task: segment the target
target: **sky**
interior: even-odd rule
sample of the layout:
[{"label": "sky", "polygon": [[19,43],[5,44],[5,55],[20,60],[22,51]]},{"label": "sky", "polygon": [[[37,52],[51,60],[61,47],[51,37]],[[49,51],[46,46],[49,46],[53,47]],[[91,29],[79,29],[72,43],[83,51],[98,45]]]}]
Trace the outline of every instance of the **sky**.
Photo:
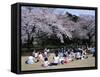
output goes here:
[{"label": "sky", "polygon": [[[89,10],[77,9],[71,9],[65,8],[67,9],[63,8],[65,9],[61,8],[55,8],[54,13],[59,14],[65,14],[67,12],[71,13],[71,14],[79,16],[82,15],[90,15],[95,16],[95,10]],[[36,8],[32,11],[37,12],[41,9],[37,9],[39,8],[43,8],[41,7],[35,7]],[[23,8],[24,10],[24,7]],[[33,6],[33,8],[34,8],[34,7]]]},{"label": "sky", "polygon": [[95,11],[93,10],[87,10],[75,9],[57,9],[56,8],[55,13],[60,14],[58,13],[65,14],[63,13],[68,12],[74,15],[78,15],[76,16],[83,15],[91,15],[95,16]]}]

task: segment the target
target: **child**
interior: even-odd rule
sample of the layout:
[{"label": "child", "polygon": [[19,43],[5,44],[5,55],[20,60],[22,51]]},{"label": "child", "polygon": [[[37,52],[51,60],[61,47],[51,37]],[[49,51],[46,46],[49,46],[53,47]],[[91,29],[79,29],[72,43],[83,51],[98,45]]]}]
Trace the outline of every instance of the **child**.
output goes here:
[{"label": "child", "polygon": [[64,58],[63,63],[65,63],[65,64],[69,62],[68,57],[67,55],[64,55],[63,60]]},{"label": "child", "polygon": [[41,52],[39,52],[38,58],[40,62],[43,62],[44,60],[44,58]]},{"label": "child", "polygon": [[47,55],[47,51],[44,51],[44,57],[49,57]]},{"label": "child", "polygon": [[81,59],[81,53],[79,52],[76,53],[76,57],[77,61],[79,59]]},{"label": "child", "polygon": [[88,58],[87,55],[86,50],[84,48],[82,51],[82,58],[80,59],[84,59]]},{"label": "child", "polygon": [[44,67],[48,67],[50,63],[49,64],[48,58],[45,58],[44,61],[45,62],[41,65]]},{"label": "child", "polygon": [[59,64],[64,64],[64,57],[60,57],[59,60]]}]

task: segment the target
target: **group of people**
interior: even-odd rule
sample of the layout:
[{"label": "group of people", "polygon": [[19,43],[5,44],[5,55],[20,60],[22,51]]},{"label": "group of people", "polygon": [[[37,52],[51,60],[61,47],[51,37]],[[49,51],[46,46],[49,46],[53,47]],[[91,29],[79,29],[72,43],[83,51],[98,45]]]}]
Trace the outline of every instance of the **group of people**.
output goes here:
[{"label": "group of people", "polygon": [[41,66],[45,67],[58,65],[61,64],[66,64],[72,61],[77,60],[82,60],[88,58],[87,54],[86,49],[80,48],[72,48],[74,49],[71,48],[67,49],[63,48],[59,49],[55,49],[52,54],[54,54],[53,59],[52,57],[52,61],[50,61],[48,60],[50,55],[51,55],[50,49],[45,48],[43,51],[35,52],[34,50],[31,57],[30,55],[26,61],[27,64],[33,64],[39,62],[41,63]]},{"label": "group of people", "polygon": [[40,51],[36,52],[35,50],[33,51],[31,56],[29,56],[25,63],[28,64],[33,64],[39,62],[41,62],[42,63],[47,56],[48,58],[50,50],[46,48],[42,51]]}]

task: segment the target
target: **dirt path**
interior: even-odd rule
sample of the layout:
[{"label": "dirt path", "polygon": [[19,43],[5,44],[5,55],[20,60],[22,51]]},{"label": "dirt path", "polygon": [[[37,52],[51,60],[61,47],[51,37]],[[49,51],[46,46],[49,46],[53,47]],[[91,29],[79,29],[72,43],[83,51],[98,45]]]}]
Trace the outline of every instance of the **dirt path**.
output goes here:
[{"label": "dirt path", "polygon": [[[64,68],[71,68],[84,67],[91,67],[95,66],[95,58],[91,56],[93,55],[88,55],[88,58],[83,60],[75,60],[67,64],[63,64],[62,66],[62,64],[55,66],[50,66],[45,68],[41,66],[41,63],[37,62],[39,63],[35,63],[31,65],[32,64],[25,64],[26,59],[27,61],[28,56],[22,56],[21,59],[21,65],[22,69],[21,67],[22,71],[29,70],[34,70],[47,69],[51,69]],[[49,57],[49,61],[51,61],[53,56],[53,54]]]}]

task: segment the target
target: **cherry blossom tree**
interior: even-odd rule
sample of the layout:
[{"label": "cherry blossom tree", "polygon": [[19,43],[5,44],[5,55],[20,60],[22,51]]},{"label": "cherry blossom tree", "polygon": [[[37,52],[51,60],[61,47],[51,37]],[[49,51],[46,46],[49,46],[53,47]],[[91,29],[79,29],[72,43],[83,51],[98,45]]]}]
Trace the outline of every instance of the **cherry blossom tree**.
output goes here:
[{"label": "cherry blossom tree", "polygon": [[[55,39],[55,38],[60,40],[58,41],[62,44],[65,43],[65,40],[71,40],[75,41],[74,39],[84,40],[85,39],[90,41],[91,42],[95,42],[95,18],[94,16],[86,15],[88,16],[83,15],[77,16],[67,12],[64,14],[56,14],[55,11],[57,8],[49,8],[41,7],[43,8],[39,7],[22,7],[21,10],[21,36],[22,44],[26,43],[37,44],[37,43],[40,44],[46,42],[44,41],[48,42],[46,40],[51,38]],[[28,45],[29,47],[29,44]]]},{"label": "cherry blossom tree", "polygon": [[31,38],[42,39],[40,38],[45,38],[49,37],[49,38],[54,35],[55,35],[56,38],[60,39],[60,42],[63,43],[64,43],[63,36],[64,35],[65,35],[67,39],[68,37],[71,38],[71,35],[69,31],[68,31],[64,28],[62,23],[63,23],[60,19],[59,21],[57,16],[59,15],[56,15],[53,11],[55,10],[51,8],[52,9],[48,8],[40,8],[36,7],[38,8],[26,7],[22,7],[22,18],[21,16],[22,20],[22,27],[21,25],[22,29],[21,31],[22,35],[22,41],[23,43],[27,41],[25,40],[31,40]]}]

